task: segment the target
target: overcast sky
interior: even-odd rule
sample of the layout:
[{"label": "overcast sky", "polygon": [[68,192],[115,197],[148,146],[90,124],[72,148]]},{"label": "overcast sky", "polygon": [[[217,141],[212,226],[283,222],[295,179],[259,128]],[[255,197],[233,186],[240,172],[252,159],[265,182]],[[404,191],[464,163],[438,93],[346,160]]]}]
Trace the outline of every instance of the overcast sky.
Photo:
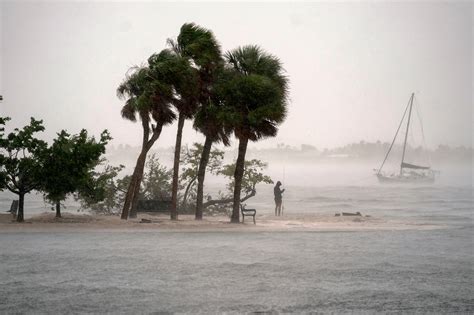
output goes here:
[{"label": "overcast sky", "polygon": [[[357,141],[391,141],[411,92],[415,92],[422,115],[427,145],[433,147],[442,144],[471,146],[473,129],[472,61],[473,57],[473,7],[469,2],[451,3],[384,3],[380,2],[360,3],[186,3],[32,2],[1,2],[1,67],[0,90],[5,99],[0,105],[0,114],[12,117],[11,126],[22,126],[33,116],[44,120],[47,128],[45,137],[50,140],[60,128],[76,133],[83,127],[97,135],[105,128],[111,132],[115,142],[139,146],[141,139],[141,126],[121,119],[120,110],[123,104],[116,96],[116,89],[129,67],[143,63],[153,53],[165,48],[166,39],[176,37],[183,22],[194,22],[213,31],[225,50],[248,44],[257,44],[282,60],[291,82],[291,99],[288,116],[276,138],[263,140],[258,146],[269,147],[282,142],[293,145],[308,143],[321,148],[338,146]],[[174,145],[176,124],[165,130],[157,143],[160,147]],[[191,128],[191,122],[187,122],[184,142],[202,141],[202,137]]]}]

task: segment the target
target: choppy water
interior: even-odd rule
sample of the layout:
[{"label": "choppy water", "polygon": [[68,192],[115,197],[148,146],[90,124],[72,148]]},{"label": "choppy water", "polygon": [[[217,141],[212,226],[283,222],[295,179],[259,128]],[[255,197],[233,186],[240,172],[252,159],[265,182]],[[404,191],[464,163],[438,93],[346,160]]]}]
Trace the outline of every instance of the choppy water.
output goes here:
[{"label": "choppy water", "polygon": [[[345,211],[357,211],[377,217],[408,220],[441,225],[443,229],[427,230],[355,232],[211,232],[189,233],[149,231],[40,232],[0,232],[0,313],[151,313],[155,312],[216,313],[288,312],[361,313],[401,312],[406,313],[457,313],[466,314],[474,312],[474,275],[473,184],[443,182],[430,186],[381,186],[372,182],[358,185],[330,184],[304,185],[306,174],[296,181],[289,176],[285,198],[285,211],[296,213],[331,213]],[[271,186],[260,186],[256,197],[248,202],[262,213],[273,212]],[[28,196],[26,214],[42,211],[45,206],[39,197]],[[4,193],[0,196],[0,205],[6,207],[11,197]],[[74,210],[72,203],[67,209]]]}]

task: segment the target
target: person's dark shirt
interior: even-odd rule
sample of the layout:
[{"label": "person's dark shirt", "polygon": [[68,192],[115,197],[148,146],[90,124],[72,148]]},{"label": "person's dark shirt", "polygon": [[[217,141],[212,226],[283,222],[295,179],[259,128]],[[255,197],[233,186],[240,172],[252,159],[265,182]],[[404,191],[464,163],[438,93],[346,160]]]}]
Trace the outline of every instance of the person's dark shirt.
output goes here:
[{"label": "person's dark shirt", "polygon": [[285,189],[281,190],[280,191],[280,186],[275,186],[274,189],[274,194],[275,200],[282,200],[282,194],[284,190]]}]

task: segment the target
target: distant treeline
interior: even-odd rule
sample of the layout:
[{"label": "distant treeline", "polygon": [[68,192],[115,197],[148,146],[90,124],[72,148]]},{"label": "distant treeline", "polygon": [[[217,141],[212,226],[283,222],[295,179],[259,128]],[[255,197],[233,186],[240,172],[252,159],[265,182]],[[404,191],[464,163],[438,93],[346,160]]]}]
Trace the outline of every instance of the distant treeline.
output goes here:
[{"label": "distant treeline", "polygon": [[[326,148],[320,149],[315,146],[308,144],[303,144],[299,146],[292,146],[281,143],[273,148],[249,148],[248,153],[250,157],[256,157],[264,159],[268,161],[274,161],[292,159],[303,160],[312,159],[316,160],[327,159],[369,160],[383,159],[391,143],[381,141],[371,142],[360,141],[360,142],[330,149]],[[413,147],[408,145],[407,150],[410,154],[428,156],[435,162],[470,162],[473,157],[473,147],[458,146],[440,145],[434,149],[428,149],[420,147]],[[109,156],[125,156],[130,154],[130,152],[139,151],[139,147],[135,147],[121,144],[117,146],[109,146],[107,151]],[[167,148],[157,148],[162,157],[166,157],[168,152],[171,158],[173,151],[173,147]],[[402,153],[402,145],[395,145],[392,150],[395,156]],[[233,156],[236,150],[228,150],[225,155]]]}]

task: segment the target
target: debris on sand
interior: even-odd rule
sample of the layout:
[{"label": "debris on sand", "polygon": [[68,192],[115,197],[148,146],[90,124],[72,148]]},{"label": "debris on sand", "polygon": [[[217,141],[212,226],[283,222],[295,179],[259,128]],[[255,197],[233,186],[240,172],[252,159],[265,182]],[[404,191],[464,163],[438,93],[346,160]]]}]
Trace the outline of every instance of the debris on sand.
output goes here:
[{"label": "debris on sand", "polygon": [[335,216],[342,216],[340,215],[345,216],[361,216],[363,215],[359,212],[354,213],[346,212],[342,212],[342,214],[340,213],[336,213]]},{"label": "debris on sand", "polygon": [[342,216],[362,216],[360,212],[352,213],[346,212],[342,212]]}]

